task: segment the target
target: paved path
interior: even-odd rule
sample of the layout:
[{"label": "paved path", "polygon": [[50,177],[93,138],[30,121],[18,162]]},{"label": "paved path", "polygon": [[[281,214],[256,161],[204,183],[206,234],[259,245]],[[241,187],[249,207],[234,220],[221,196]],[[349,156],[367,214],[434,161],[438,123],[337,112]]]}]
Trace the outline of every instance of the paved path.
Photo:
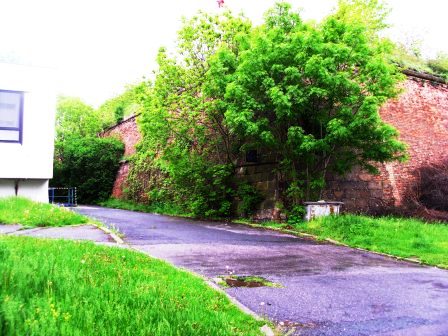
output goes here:
[{"label": "paved path", "polygon": [[231,272],[240,275],[258,275],[280,284],[284,288],[230,288],[225,291],[259,314],[264,315],[277,322],[296,327],[295,335],[335,335],[430,336],[448,336],[448,272],[435,268],[425,267],[343,247],[320,243],[270,231],[250,228],[245,226],[213,222],[203,222],[127,211],[93,207],[80,207],[76,211],[96,218],[109,225],[113,225],[125,234],[125,241],[141,251],[211,278]]},{"label": "paved path", "polygon": [[115,244],[115,241],[106,233],[95,226],[91,225],[68,226],[62,227],[43,227],[27,229],[24,229],[22,225],[4,225],[0,224],[0,234],[4,234],[20,236],[27,236],[41,238],[67,239],[74,240],[89,240],[95,242],[109,245],[111,244]]}]

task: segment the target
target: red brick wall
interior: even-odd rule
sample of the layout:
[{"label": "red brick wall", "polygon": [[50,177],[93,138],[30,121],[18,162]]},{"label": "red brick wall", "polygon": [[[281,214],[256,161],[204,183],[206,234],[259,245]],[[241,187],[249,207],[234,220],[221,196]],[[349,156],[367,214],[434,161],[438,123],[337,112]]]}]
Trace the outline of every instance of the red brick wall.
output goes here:
[{"label": "red brick wall", "polygon": [[390,101],[381,109],[380,113],[384,121],[396,127],[400,133],[400,139],[409,145],[409,160],[405,163],[396,163],[380,165],[380,176],[372,176],[356,169],[345,177],[332,179],[328,185],[328,189],[324,196],[328,199],[345,201],[345,210],[352,212],[376,212],[382,208],[394,206],[399,207],[405,205],[406,194],[415,182],[417,177],[416,170],[422,166],[448,159],[448,85],[432,82],[414,77],[409,77],[403,84],[403,93],[396,99]]},{"label": "red brick wall", "polygon": [[[108,137],[113,136],[117,137],[124,143],[125,147],[125,152],[124,154],[125,158],[136,153],[136,146],[141,139],[141,135],[138,129],[136,121],[136,116],[131,116],[118,124],[104,131],[101,135],[103,137]],[[112,197],[117,198],[124,198],[124,191],[126,187],[126,182],[129,172],[129,163],[125,160],[121,162],[119,170],[116,177],[112,193]]]},{"label": "red brick wall", "polygon": [[114,183],[112,194],[111,196],[114,198],[118,198],[119,199],[124,198],[124,191],[126,187],[126,182],[129,172],[129,163],[127,162],[122,162],[121,164]]},{"label": "red brick wall", "polygon": [[[419,167],[448,158],[448,85],[432,82],[414,77],[409,77],[403,84],[403,92],[397,99],[389,101],[380,111],[383,120],[393,125],[399,130],[401,139],[409,145],[410,160],[404,164],[396,163],[380,165],[381,174],[377,176],[370,175],[357,169],[343,177],[330,178],[324,198],[328,200],[339,200],[345,202],[344,210],[352,212],[379,212],[386,208],[402,205],[407,190],[415,181],[415,172]],[[125,144],[125,155],[135,154],[135,146],[141,138],[134,116],[105,132],[104,136],[118,136]],[[117,176],[113,193],[113,197],[122,197],[129,168],[127,163],[123,163]]]},{"label": "red brick wall", "polygon": [[141,137],[136,121],[136,116],[131,116],[118,124],[104,131],[101,136],[106,137],[115,136],[119,138],[123,142],[125,146],[125,150],[124,157],[129,156],[135,153],[136,149],[136,146],[141,139]]}]

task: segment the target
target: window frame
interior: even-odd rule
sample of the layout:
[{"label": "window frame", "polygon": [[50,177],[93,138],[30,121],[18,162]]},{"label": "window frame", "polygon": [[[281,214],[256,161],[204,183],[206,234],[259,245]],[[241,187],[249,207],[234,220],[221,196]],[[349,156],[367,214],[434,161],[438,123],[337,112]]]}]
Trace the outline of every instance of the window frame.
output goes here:
[{"label": "window frame", "polygon": [[4,127],[0,126],[0,131],[15,131],[19,132],[19,139],[17,140],[4,140],[0,138],[0,143],[17,143],[22,144],[23,140],[23,125],[24,95],[24,91],[8,90],[6,90],[0,89],[0,92],[12,93],[21,95],[20,96],[19,117],[19,126],[17,127]]}]

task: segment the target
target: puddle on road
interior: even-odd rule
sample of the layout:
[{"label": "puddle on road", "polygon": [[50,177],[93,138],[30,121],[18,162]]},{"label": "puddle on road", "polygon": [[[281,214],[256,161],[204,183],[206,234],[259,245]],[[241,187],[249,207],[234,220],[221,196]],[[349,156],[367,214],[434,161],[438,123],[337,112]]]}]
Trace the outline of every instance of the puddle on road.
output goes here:
[{"label": "puddle on road", "polygon": [[284,287],[277,283],[272,282],[264,278],[257,276],[245,276],[229,275],[227,276],[220,276],[217,278],[215,278],[215,282],[220,285],[226,287],[246,287],[250,288],[263,287],[274,287],[279,288]]}]

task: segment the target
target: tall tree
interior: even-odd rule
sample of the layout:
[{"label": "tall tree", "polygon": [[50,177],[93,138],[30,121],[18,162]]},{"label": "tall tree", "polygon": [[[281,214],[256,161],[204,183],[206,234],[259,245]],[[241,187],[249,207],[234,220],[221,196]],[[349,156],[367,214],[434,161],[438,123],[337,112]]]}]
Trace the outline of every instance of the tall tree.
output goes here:
[{"label": "tall tree", "polygon": [[83,102],[78,98],[61,96],[62,97],[58,97],[57,105],[56,124],[57,141],[62,141],[66,138],[72,136],[77,136],[81,137],[94,136],[101,130],[101,122],[97,116],[93,108]]},{"label": "tall tree", "polygon": [[[169,189],[167,193],[150,193],[150,201],[159,200],[161,194],[186,205],[187,210],[199,215],[220,215],[229,214],[230,206],[229,181],[232,171],[230,165],[234,151],[232,140],[224,122],[224,115],[216,108],[213,100],[205,97],[203,90],[206,74],[209,69],[208,59],[223,45],[237,53],[239,49],[239,39],[250,31],[250,22],[242,16],[234,17],[228,11],[220,15],[212,15],[201,13],[189,20],[185,19],[182,28],[179,32],[176,53],[170,53],[164,48],[160,49],[157,60],[159,66],[153,86],[146,102],[140,123],[143,134],[140,155],[136,158],[131,177],[140,175],[136,172],[148,168],[147,179],[153,181],[153,176],[163,176],[165,183],[159,183],[154,189],[162,190]],[[131,190],[141,190],[138,184],[131,181]]]},{"label": "tall tree", "polygon": [[[265,24],[253,31],[247,43],[240,44],[237,53],[223,45],[210,62],[208,93],[210,99],[221,100],[215,104],[224,108],[225,121],[233,136],[240,137],[243,141],[276,153],[280,162],[284,180],[289,183],[287,192],[295,202],[320,196],[328,171],[343,173],[358,165],[372,172],[376,171],[375,162],[383,162],[405,158],[405,145],[397,140],[397,130],[382,121],[378,113],[380,106],[388,99],[397,95],[396,83],[403,77],[387,60],[391,47],[387,42],[379,40],[371,44],[372,30],[361,20],[351,20],[341,16],[349,2],[341,1],[344,10],[338,11],[318,25],[304,23],[288,4],[279,3],[265,15]],[[372,18],[375,28],[382,26]]]}]

